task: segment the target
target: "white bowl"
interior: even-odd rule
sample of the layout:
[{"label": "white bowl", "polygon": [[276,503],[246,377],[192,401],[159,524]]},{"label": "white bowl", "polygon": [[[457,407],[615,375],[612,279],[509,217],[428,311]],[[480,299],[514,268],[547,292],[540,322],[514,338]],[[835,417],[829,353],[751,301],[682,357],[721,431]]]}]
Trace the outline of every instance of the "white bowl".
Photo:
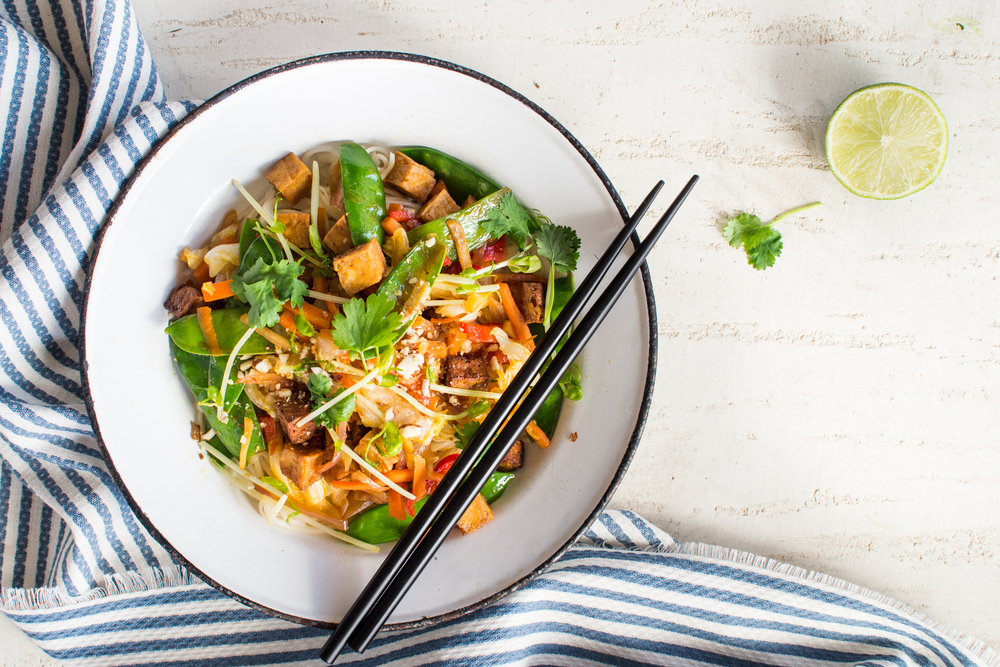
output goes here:
[{"label": "white bowl", "polygon": [[[230,181],[259,182],[270,164],[289,151],[302,152],[323,142],[349,139],[393,145],[424,144],[458,156],[514,190],[520,201],[578,230],[583,242],[579,276],[585,275],[621,225],[626,212],[615,190],[593,158],[566,129],[528,100],[488,77],[448,63],[408,54],[365,52],[323,55],[275,68],[236,84],[190,114],[141,162],[110,212],[92,262],[85,307],[84,350],[90,412],[110,470],[140,521],[169,551],[208,584],[256,608],[299,623],[329,626],[341,619],[389,549],[373,555],[328,538],[295,534],[265,523],[247,498],[202,459],[188,433],[194,405],[169,356],[162,303],[178,279],[178,250],[205,241],[225,210],[238,200]],[[641,433],[650,400],[655,363],[655,316],[648,274],[632,283],[582,356],[584,399],[567,403],[550,449],[528,448],[525,466],[495,507],[496,519],[470,536],[452,535],[391,618],[393,625],[413,625],[477,608],[524,584],[566,550],[606,505],[627,467]],[[129,301],[123,304],[121,284],[129,284]]]}]

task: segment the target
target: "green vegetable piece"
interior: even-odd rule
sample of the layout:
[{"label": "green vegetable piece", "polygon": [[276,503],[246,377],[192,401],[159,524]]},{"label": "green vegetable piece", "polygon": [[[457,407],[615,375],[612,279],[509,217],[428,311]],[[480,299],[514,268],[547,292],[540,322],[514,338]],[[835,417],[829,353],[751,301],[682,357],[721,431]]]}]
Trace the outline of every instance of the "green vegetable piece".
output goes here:
[{"label": "green vegetable piece", "polygon": [[511,193],[501,198],[499,206],[490,210],[488,214],[488,219],[481,223],[481,228],[490,234],[491,238],[500,238],[507,234],[518,246],[523,251],[527,244],[527,238],[532,232],[532,222],[528,213],[514,198]]},{"label": "green vegetable piece", "polygon": [[266,476],[261,478],[262,482],[271,486],[281,493],[285,494],[289,493],[289,488],[285,483],[278,479]]},{"label": "green vegetable piece", "polygon": [[380,245],[384,239],[384,232],[380,224],[387,214],[383,184],[376,165],[366,150],[356,143],[345,143],[340,146],[340,161],[346,213],[354,246],[361,246],[376,237]]},{"label": "green vegetable piece", "polygon": [[[223,355],[229,355],[242,336],[246,333],[248,327],[240,321],[240,317],[248,312],[248,308],[226,308],[212,311],[212,318],[220,349]],[[211,355],[195,313],[176,320],[164,330],[180,349],[195,355]],[[261,354],[273,351],[274,346],[258,334],[253,334],[241,349],[241,354]]]},{"label": "green vegetable piece", "polygon": [[578,365],[574,362],[561,379],[558,385],[566,398],[574,401],[578,401],[582,398],[581,377],[581,371]]},{"label": "green vegetable piece", "polygon": [[[234,364],[230,371],[229,379],[231,383],[227,385],[223,410],[229,412],[243,392],[244,386],[237,381],[239,369],[238,364]],[[208,389],[221,389],[225,368],[228,358],[224,356],[215,357],[206,357],[210,361],[208,369]],[[218,404],[217,399],[211,402],[213,406]]]},{"label": "green vegetable piece", "polygon": [[447,154],[432,148],[420,146],[409,146],[398,149],[400,152],[435,172],[435,177],[444,181],[451,196],[458,202],[462,202],[470,195],[479,200],[501,189],[500,185],[474,168]]},{"label": "green vegetable piece", "polygon": [[515,475],[509,472],[495,472],[489,478],[480,491],[480,493],[488,503],[492,503],[500,497],[504,492],[508,484],[514,479]]},{"label": "green vegetable piece", "polygon": [[341,349],[367,357],[370,353],[374,354],[377,349],[392,345],[398,338],[395,331],[402,326],[402,321],[398,313],[392,312],[396,304],[393,299],[380,293],[369,295],[366,301],[355,297],[342,306],[341,310],[333,317],[331,335],[335,344]]},{"label": "green vegetable piece", "polygon": [[239,457],[241,446],[241,441],[244,431],[244,416],[250,416],[253,425],[250,440],[247,446],[247,461],[255,453],[264,449],[265,445],[262,433],[253,405],[244,393],[237,400],[228,414],[228,421],[224,423],[218,420],[215,408],[205,406],[201,408],[205,414],[211,427],[215,430],[225,449],[234,459]]},{"label": "green vegetable piece", "polygon": [[[430,234],[434,234],[445,243],[448,249],[448,256],[452,261],[457,260],[457,252],[446,223],[446,219],[455,219],[462,227],[470,250],[480,247],[489,241],[491,237],[489,232],[481,227],[480,223],[489,219],[491,210],[499,209],[501,202],[511,192],[507,187],[491,194],[471,205],[451,215],[428,222],[407,233],[411,248],[415,246],[417,242]],[[515,200],[511,199],[514,206],[521,207]]]},{"label": "green vegetable piece", "polygon": [[[246,253],[242,252],[242,236],[241,239],[241,261],[239,269],[237,271],[236,276],[244,276],[259,260],[267,264],[273,263],[282,257],[282,251],[276,242],[264,237],[260,236],[256,229],[252,229],[253,233],[257,235],[255,240],[252,241],[247,248]],[[248,221],[246,226],[250,226],[250,223],[256,221]]]},{"label": "green vegetable piece", "polygon": [[469,422],[458,427],[455,432],[456,440],[456,448],[465,450],[464,449],[478,430],[480,424],[477,422]]},{"label": "green vegetable piece", "polygon": [[723,232],[724,237],[731,247],[738,248],[742,247],[746,253],[749,265],[758,270],[763,270],[774,265],[776,258],[780,256],[783,246],[781,233],[773,228],[774,224],[789,216],[798,214],[821,205],[819,201],[784,212],[769,223],[762,223],[758,216],[746,213],[742,213],[728,220]]},{"label": "green vegetable piece", "polygon": [[[548,437],[552,439],[563,404],[564,396],[563,391],[558,385],[547,397],[540,408],[536,413],[534,420]],[[556,280],[554,284],[552,315],[553,319],[560,314],[574,291],[573,277],[570,275]],[[539,335],[545,333],[542,324],[531,324],[532,334]],[[568,333],[555,349],[557,353],[568,337]]]},{"label": "green vegetable piece", "polygon": [[[397,540],[414,519],[408,515],[402,520],[393,519],[389,514],[387,505],[380,505],[364,512],[352,519],[347,530],[347,534],[370,544],[378,544]],[[426,502],[426,496],[416,502],[414,508],[418,512]]]},{"label": "green vegetable piece", "polygon": [[401,312],[414,290],[422,283],[433,284],[442,269],[447,247],[441,241],[441,236],[436,236],[432,245],[427,245],[431,237],[425,237],[423,241],[415,244],[407,254],[392,270],[378,289],[377,294],[394,300],[394,312]]},{"label": "green vegetable piece", "polygon": [[301,306],[308,291],[307,285],[299,278],[304,270],[299,263],[284,259],[268,264],[261,257],[245,274],[236,276],[231,282],[231,289],[237,297],[251,305],[248,317],[249,325],[256,327],[271,327],[278,323],[283,305],[287,301],[294,307]]},{"label": "green vegetable piece", "polygon": [[242,261],[253,242],[259,238],[259,233],[255,228],[257,221],[253,219],[248,219],[243,222],[240,233],[239,240],[240,247],[239,254],[242,265]]},{"label": "green vegetable piece", "polygon": [[401,451],[403,445],[401,436],[397,426],[394,422],[388,421],[385,425],[382,436],[382,444],[380,448],[383,456],[393,456],[397,454]]}]

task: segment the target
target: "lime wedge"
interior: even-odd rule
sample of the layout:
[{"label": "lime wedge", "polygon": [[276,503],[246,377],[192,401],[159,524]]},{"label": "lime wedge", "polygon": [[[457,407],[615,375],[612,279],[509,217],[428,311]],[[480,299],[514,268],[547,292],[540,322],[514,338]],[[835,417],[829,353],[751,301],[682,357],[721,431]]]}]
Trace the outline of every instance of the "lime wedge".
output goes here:
[{"label": "lime wedge", "polygon": [[834,112],[829,122],[826,137],[827,160],[834,175],[852,194],[873,199],[895,199],[907,196],[922,189],[934,181],[944,164],[948,143],[948,131],[944,116],[928,95],[919,89],[896,83],[883,83],[862,88],[849,95]]}]

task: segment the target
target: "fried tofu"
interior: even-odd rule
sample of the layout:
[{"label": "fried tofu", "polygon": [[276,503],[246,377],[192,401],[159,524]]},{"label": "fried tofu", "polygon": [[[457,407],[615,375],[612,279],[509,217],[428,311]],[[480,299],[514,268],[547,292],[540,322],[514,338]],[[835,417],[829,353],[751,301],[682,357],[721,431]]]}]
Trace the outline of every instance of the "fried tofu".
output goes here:
[{"label": "fried tofu", "polygon": [[348,295],[352,295],[381,281],[386,265],[383,253],[377,239],[373,238],[368,243],[351,249],[339,255],[332,260],[332,267],[336,271],[343,289]]},{"label": "fried tofu", "polygon": [[474,204],[478,201],[474,196],[470,194],[466,198],[462,205],[463,209],[468,207]]},{"label": "fried tofu", "polygon": [[544,285],[540,282],[513,281],[508,283],[513,298],[526,323],[541,323],[544,318]]},{"label": "fried tofu", "polygon": [[353,247],[353,243],[346,215],[344,215],[332,226],[323,239],[323,242],[336,254],[344,253]]},{"label": "fried tofu", "polygon": [[330,204],[331,209],[338,211],[342,214],[345,210],[344,195],[342,184],[342,172],[339,160],[331,169],[329,174]]},{"label": "fried tofu", "polygon": [[515,443],[507,453],[496,469],[502,472],[511,472],[522,467],[524,463],[524,446],[523,441],[519,439]]},{"label": "fried tofu", "polygon": [[311,214],[302,212],[295,212],[293,213],[282,213],[277,215],[277,221],[285,226],[284,235],[287,241],[302,249],[306,249],[310,248],[309,234],[309,228],[311,224]]},{"label": "fried tofu", "polygon": [[489,505],[481,494],[478,494],[476,498],[461,517],[457,524],[458,528],[465,534],[473,532],[493,519],[494,515]]},{"label": "fried tofu", "polygon": [[427,167],[420,164],[400,152],[396,152],[394,166],[385,179],[385,183],[401,191],[419,202],[423,202],[427,199],[435,185],[435,176],[433,171]]},{"label": "fried tofu", "polygon": [[293,153],[289,153],[275,164],[269,172],[266,177],[278,190],[284,198],[293,206],[301,199],[310,193],[312,182],[311,170]]},{"label": "fried tofu", "polygon": [[488,367],[484,356],[463,356],[453,355],[446,358],[446,382],[448,386],[460,389],[485,390],[489,383]]},{"label": "fried tofu", "polygon": [[429,197],[418,212],[417,216],[422,222],[426,222],[447,216],[460,210],[459,206],[455,202],[448,192],[446,188],[442,188],[441,190]]}]

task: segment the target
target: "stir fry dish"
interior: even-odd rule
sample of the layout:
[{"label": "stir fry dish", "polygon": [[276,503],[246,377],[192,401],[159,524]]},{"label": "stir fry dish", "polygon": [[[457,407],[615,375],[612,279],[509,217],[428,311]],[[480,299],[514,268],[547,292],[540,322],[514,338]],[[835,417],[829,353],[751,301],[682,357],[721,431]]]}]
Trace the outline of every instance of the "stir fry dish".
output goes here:
[{"label": "stir fry dish", "polygon": [[[321,532],[366,549],[398,538],[459,456],[571,295],[580,244],[576,232],[524,207],[512,193],[472,167],[435,149],[413,146],[396,148],[345,143],[321,146],[300,156],[291,152],[272,165],[256,196],[235,179],[232,183],[247,203],[227,212],[206,246],[181,250],[185,279],[166,300],[171,322],[166,329],[173,358],[200,409],[191,434],[218,469],[257,502],[258,511],[271,524],[301,532]],[[532,446],[548,448],[564,398],[580,399],[580,370],[572,367],[459,522],[462,533],[473,532],[494,518],[491,505],[508,487]]]}]

